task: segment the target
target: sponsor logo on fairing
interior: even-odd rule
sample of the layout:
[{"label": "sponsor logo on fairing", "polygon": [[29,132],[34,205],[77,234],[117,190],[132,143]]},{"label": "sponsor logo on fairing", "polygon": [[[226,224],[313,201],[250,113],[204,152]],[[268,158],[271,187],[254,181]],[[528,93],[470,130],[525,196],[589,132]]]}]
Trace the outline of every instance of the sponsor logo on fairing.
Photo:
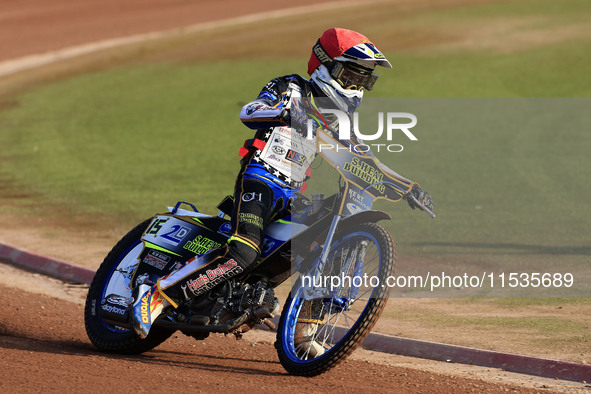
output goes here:
[{"label": "sponsor logo on fairing", "polygon": [[164,298],[163,298],[158,290],[156,290],[153,294],[151,301],[151,306],[152,310],[153,310],[164,301]]},{"label": "sponsor logo on fairing", "polygon": [[212,240],[208,238],[201,235],[199,235],[194,239],[187,242],[182,248],[192,252],[199,255],[205,253],[213,248],[217,248],[221,247],[221,243]]},{"label": "sponsor logo on fairing", "polygon": [[281,126],[280,129],[282,133],[285,137],[290,138],[292,133],[292,129],[291,128],[286,126]]},{"label": "sponsor logo on fairing", "polygon": [[144,258],[144,262],[149,265],[159,269],[160,270],[164,269],[170,260],[170,256],[168,256],[160,252],[153,250],[151,250],[148,255]]},{"label": "sponsor logo on fairing", "polygon": [[125,297],[113,294],[107,297],[104,302],[107,302],[111,304],[122,306],[126,308],[129,304],[129,299]]},{"label": "sponsor logo on fairing", "polygon": [[183,292],[185,299],[189,300],[189,297],[187,293],[187,285],[180,285],[181,289]]},{"label": "sponsor logo on fairing", "polygon": [[142,298],[141,303],[140,311],[142,322],[146,324],[150,322],[149,309],[149,303],[150,293],[148,293]]},{"label": "sponsor logo on fairing", "polygon": [[163,298],[160,294],[158,290],[153,291],[155,292],[149,291],[141,300],[140,308],[140,312],[141,318],[143,323],[150,323],[150,311],[152,311],[165,300]]},{"label": "sponsor logo on fairing", "polygon": [[200,274],[198,278],[188,280],[186,284],[191,292],[195,295],[201,295],[206,291],[210,290],[230,277],[243,271],[242,267],[239,266],[235,260],[231,259],[226,262],[218,264],[217,268],[206,270],[205,274]]},{"label": "sponsor logo on fairing", "polygon": [[366,209],[370,209],[370,205],[367,204],[364,200],[363,196],[357,192],[351,189],[349,189],[348,195],[351,200],[354,200],[355,204],[356,204]]},{"label": "sponsor logo on fairing", "polygon": [[117,306],[107,305],[109,304],[105,304],[101,306],[101,309],[105,310],[107,312],[114,313],[120,315],[125,315],[126,311],[126,309],[115,307]]},{"label": "sponsor logo on fairing", "polygon": [[176,246],[178,246],[183,240],[190,232],[190,228],[185,227],[178,224],[175,224],[162,229],[163,234],[160,234],[159,230],[157,236],[167,243]]},{"label": "sponsor logo on fairing", "polygon": [[163,226],[167,221],[169,219],[163,219],[157,218],[159,219],[155,219],[148,229],[146,230],[146,234],[150,235],[154,235],[158,233],[158,232]]},{"label": "sponsor logo on fairing", "polygon": [[343,169],[344,171],[348,172],[364,181],[365,182],[372,185],[372,187],[382,194],[385,190],[385,185],[381,183],[383,180],[383,173],[371,165],[363,161],[356,157],[354,157],[351,161],[344,164]]}]

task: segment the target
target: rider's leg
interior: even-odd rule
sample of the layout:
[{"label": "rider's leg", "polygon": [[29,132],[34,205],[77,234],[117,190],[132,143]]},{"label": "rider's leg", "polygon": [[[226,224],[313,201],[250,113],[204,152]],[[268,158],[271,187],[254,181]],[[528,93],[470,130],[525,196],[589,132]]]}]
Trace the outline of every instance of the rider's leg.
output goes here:
[{"label": "rider's leg", "polygon": [[251,179],[244,179],[237,190],[235,197],[235,209],[232,215],[232,224],[233,232],[225,247],[211,252],[190,262],[178,271],[160,280],[159,284],[162,292],[174,305],[192,298],[202,295],[220,283],[252,268],[260,256],[264,237],[263,230],[273,210],[274,202],[274,193],[263,181]]},{"label": "rider's leg", "polygon": [[176,308],[180,303],[203,294],[220,283],[252,268],[260,255],[264,237],[264,227],[272,216],[277,206],[283,206],[282,202],[276,203],[275,195],[269,186],[265,182],[255,179],[245,179],[241,176],[238,181],[235,193],[235,207],[232,217],[233,234],[230,238],[226,247],[212,251],[198,258],[191,260],[183,268],[161,279],[136,300],[132,309],[132,325],[137,333],[143,337],[147,336],[153,322],[166,306],[171,305]]}]

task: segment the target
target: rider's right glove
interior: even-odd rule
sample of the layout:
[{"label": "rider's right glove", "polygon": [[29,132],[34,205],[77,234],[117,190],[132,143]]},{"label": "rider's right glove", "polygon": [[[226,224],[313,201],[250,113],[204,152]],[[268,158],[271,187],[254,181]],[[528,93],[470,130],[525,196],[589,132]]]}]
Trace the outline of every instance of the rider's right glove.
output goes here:
[{"label": "rider's right glove", "polygon": [[291,102],[291,108],[283,110],[278,116],[279,120],[283,123],[287,125],[296,130],[300,134],[306,136],[308,131],[307,121],[309,117],[308,113],[309,109],[309,104],[303,100]]},{"label": "rider's right glove", "polygon": [[433,211],[433,201],[431,196],[420,188],[416,183],[409,192],[404,197],[407,201],[410,207],[414,209],[419,207],[415,201],[408,196],[410,195],[414,196],[417,201],[422,205],[427,208],[431,211]]}]

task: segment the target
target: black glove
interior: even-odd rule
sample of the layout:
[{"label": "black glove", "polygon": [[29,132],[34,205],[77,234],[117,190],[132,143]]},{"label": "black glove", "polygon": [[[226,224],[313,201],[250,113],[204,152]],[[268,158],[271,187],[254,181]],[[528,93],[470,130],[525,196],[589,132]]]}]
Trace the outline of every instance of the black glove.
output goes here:
[{"label": "black glove", "polygon": [[305,114],[302,115],[301,111],[297,110],[289,109],[283,109],[277,118],[280,122],[294,129],[298,134],[305,135],[307,131]]},{"label": "black glove", "polygon": [[290,112],[289,109],[283,109],[275,119],[276,119],[287,126],[290,126],[291,120]]},{"label": "black glove", "polygon": [[302,100],[296,100],[291,103],[291,108],[282,110],[278,117],[281,122],[291,127],[300,134],[306,136],[308,132],[308,121],[310,119],[310,113],[312,113],[313,107],[307,99]]},{"label": "black glove", "polygon": [[406,194],[404,198],[406,199],[409,205],[413,209],[420,207],[412,198],[409,198],[409,196],[413,196],[422,205],[431,211],[433,211],[433,201],[431,196],[420,188],[418,185],[414,185],[411,190],[411,191]]}]

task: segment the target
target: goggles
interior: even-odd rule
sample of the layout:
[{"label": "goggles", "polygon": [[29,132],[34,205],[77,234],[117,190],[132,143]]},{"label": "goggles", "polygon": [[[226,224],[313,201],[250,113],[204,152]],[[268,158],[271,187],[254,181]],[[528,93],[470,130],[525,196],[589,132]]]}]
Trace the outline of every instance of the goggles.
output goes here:
[{"label": "goggles", "polygon": [[347,63],[336,62],[331,72],[331,76],[345,89],[364,90],[362,89],[372,90],[378,75],[372,72],[372,70],[362,67],[353,63],[345,62]]}]

